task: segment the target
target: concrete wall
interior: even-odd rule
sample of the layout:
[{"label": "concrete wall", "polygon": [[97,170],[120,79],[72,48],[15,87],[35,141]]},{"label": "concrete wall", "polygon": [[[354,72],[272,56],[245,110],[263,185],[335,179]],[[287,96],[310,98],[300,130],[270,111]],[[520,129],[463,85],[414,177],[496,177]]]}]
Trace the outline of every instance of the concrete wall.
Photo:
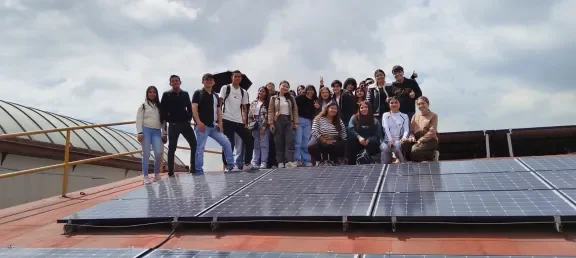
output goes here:
[{"label": "concrete wall", "polygon": [[[35,201],[49,197],[60,195],[62,183],[62,168],[1,179],[0,180],[0,209]],[[72,172],[72,166],[69,171],[68,192],[78,191],[84,189],[114,182],[125,179],[142,175],[140,171],[129,170],[85,164],[79,164]],[[9,154],[0,167],[0,174],[21,170],[34,168],[61,163],[61,160],[53,160],[22,156]],[[222,170],[221,155],[205,154],[205,167],[206,171],[213,170]],[[179,156],[185,160],[189,158],[190,152],[186,152]]]}]

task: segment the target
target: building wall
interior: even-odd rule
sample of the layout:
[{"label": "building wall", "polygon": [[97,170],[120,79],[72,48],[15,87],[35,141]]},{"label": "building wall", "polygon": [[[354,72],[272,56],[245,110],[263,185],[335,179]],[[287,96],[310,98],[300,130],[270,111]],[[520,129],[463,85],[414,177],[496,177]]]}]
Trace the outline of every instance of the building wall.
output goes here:
[{"label": "building wall", "polygon": [[[61,193],[62,179],[62,168],[29,174],[0,179],[0,209],[22,204],[54,196],[59,196]],[[138,176],[141,176],[141,171],[129,170],[85,164],[79,164],[73,171],[71,166],[69,170],[68,192],[73,192]],[[23,170],[62,163],[62,160],[54,160],[8,154],[6,158],[0,167],[0,174]],[[207,153],[205,156],[205,171],[222,170],[221,155]],[[182,157],[189,158],[190,152],[186,151]]]}]

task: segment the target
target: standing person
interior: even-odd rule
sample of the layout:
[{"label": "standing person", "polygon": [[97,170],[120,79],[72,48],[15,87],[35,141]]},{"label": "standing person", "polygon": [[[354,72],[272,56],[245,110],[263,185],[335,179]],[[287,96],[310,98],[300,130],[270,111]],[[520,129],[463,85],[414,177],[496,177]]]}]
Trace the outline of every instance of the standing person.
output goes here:
[{"label": "standing person", "polygon": [[411,121],[410,130],[410,135],[408,139],[404,141],[405,145],[405,149],[410,151],[411,160],[417,162],[428,161],[432,161],[436,159],[435,155],[438,155],[438,138],[437,134],[438,130],[438,115],[430,110],[429,107],[430,103],[428,97],[422,96],[417,99],[417,102],[419,112],[414,115]]},{"label": "standing person", "polygon": [[[352,118],[349,123],[348,130],[348,143],[349,147],[348,152],[348,165],[365,164],[371,162],[373,156],[380,152],[380,145],[382,132],[382,128],[379,121],[375,119],[371,109],[373,108],[371,106],[367,101],[359,102],[359,110]],[[359,93],[358,89],[355,93]],[[361,162],[367,162],[365,163],[359,163]]]},{"label": "standing person", "polygon": [[327,105],[328,103],[332,101],[332,96],[330,90],[326,87],[321,87],[319,91],[318,98],[318,102],[320,106],[320,111],[324,109]]},{"label": "standing person", "polygon": [[297,88],[297,95],[301,95],[305,93],[306,86],[302,85],[299,85]]},{"label": "standing person", "polygon": [[[160,108],[163,120],[168,122],[169,125],[168,130],[168,173],[169,177],[174,177],[174,157],[180,134],[185,138],[188,143],[191,150],[196,150],[197,143],[195,135],[191,126],[192,112],[191,100],[188,92],[181,89],[181,81],[179,75],[172,75],[170,78],[170,84],[172,89],[163,93]],[[191,151],[190,164],[190,172],[194,171],[195,167],[195,153]]]},{"label": "standing person", "polygon": [[317,112],[320,108],[320,104],[318,103],[316,91],[313,85],[309,85],[304,89],[302,94],[296,97],[296,103],[298,110],[298,117],[299,125],[296,132],[295,145],[295,162],[307,167],[312,166],[311,157],[308,151],[308,144],[310,137],[312,121]]},{"label": "standing person", "polygon": [[353,78],[349,78],[344,81],[345,90],[348,92],[352,95],[354,95],[354,93],[357,88],[357,81]]},{"label": "standing person", "polygon": [[[251,151],[253,148],[253,140],[247,128],[247,112],[246,107],[249,103],[248,93],[239,86],[242,79],[242,73],[238,70],[232,71],[232,84],[222,87],[219,95],[222,104],[223,122],[222,120],[224,133],[230,142],[233,150],[235,141],[234,134],[239,136],[246,147],[246,149]],[[240,170],[251,170],[251,157],[244,152],[244,162],[237,162],[236,166]],[[228,166],[228,165],[224,155],[223,157],[225,165]]]},{"label": "standing person", "polygon": [[355,112],[357,104],[353,96],[348,92],[343,91],[342,87],[342,83],[338,80],[334,80],[331,85],[333,94],[332,97],[333,101],[335,101],[340,109],[341,118],[344,124],[348,124],[350,119]]},{"label": "standing person", "polygon": [[392,70],[393,75],[396,80],[393,84],[395,95],[398,99],[400,103],[400,112],[407,114],[410,121],[416,110],[416,99],[422,96],[422,92],[420,88],[418,83],[413,79],[409,79],[404,77],[404,70],[402,66],[398,65],[395,65]]},{"label": "standing person", "polygon": [[345,149],[347,136],[346,127],[340,118],[339,109],[336,102],[330,102],[327,106],[318,116],[316,116],[312,124],[311,134],[312,136],[308,144],[309,152],[314,158],[317,161],[319,161],[318,166],[323,166],[336,165],[345,155]]},{"label": "standing person", "polygon": [[222,120],[222,111],[220,105],[218,94],[213,92],[212,88],[214,84],[214,76],[208,73],[203,75],[202,80],[203,88],[195,91],[192,98],[192,105],[193,117],[196,124],[195,131],[197,138],[197,147],[195,151],[195,159],[196,163],[194,168],[196,173],[203,173],[203,164],[204,152],[207,139],[209,137],[213,139],[222,146],[224,156],[226,160],[227,166],[226,170],[232,170],[234,162],[231,144],[230,142],[223,133]]},{"label": "standing person", "polygon": [[376,80],[376,83],[369,86],[367,94],[367,100],[372,106],[374,111],[374,115],[377,120],[381,121],[383,114],[390,111],[388,101],[390,97],[394,96],[394,91],[391,83],[386,83],[385,79],[385,75],[384,70],[378,69],[374,72],[374,76]]},{"label": "standing person", "polygon": [[280,90],[278,95],[271,98],[270,100],[268,112],[268,118],[271,132],[274,136],[274,140],[276,145],[276,156],[278,163],[278,167],[282,168],[286,167],[291,168],[296,167],[296,163],[294,161],[294,141],[295,131],[298,127],[299,123],[298,116],[298,108],[293,97],[289,94],[290,86],[286,80],[279,83]]},{"label": "standing person", "polygon": [[380,147],[381,151],[381,160],[382,164],[390,164],[392,161],[392,151],[396,158],[403,164],[405,161],[402,145],[407,139],[410,130],[409,125],[410,122],[407,115],[400,112],[401,105],[396,97],[391,97],[389,101],[390,111],[383,114],[382,123],[385,134],[385,138]]},{"label": "standing person", "polygon": [[158,89],[154,86],[149,86],[146,91],[146,95],[145,100],[142,105],[138,108],[136,120],[136,126],[138,134],[138,141],[142,143],[142,171],[144,178],[144,183],[147,184],[151,183],[148,174],[150,154],[150,146],[152,146],[154,153],[154,177],[155,181],[159,181],[161,178],[159,174],[162,160],[163,159],[162,152],[163,145],[166,141],[165,121],[161,121],[160,102],[158,96]]},{"label": "standing person", "polygon": [[270,131],[268,127],[268,117],[269,93],[267,87],[264,86],[260,88],[259,87],[257,99],[253,101],[250,105],[248,119],[248,127],[251,131],[254,139],[254,145],[252,163],[252,168],[262,168],[266,169],[268,160]]},{"label": "standing person", "polygon": [[[268,164],[268,168],[272,168],[273,169],[277,168],[278,164],[277,160],[276,159],[276,149],[274,139],[274,137],[269,137],[269,143]],[[266,85],[267,90],[268,89],[270,97],[278,95],[278,93],[275,88],[275,84],[269,81]]]}]

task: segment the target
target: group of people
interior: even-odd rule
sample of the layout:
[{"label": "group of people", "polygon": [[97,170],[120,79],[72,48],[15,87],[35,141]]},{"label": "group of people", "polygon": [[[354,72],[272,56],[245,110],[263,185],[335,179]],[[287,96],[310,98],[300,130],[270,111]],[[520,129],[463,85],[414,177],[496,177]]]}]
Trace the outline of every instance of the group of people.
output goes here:
[{"label": "group of people", "polygon": [[[432,161],[437,157],[438,141],[437,132],[438,116],[429,109],[429,99],[423,96],[414,72],[410,78],[404,77],[404,68],[395,65],[392,72],[395,81],[387,84],[385,71],[379,69],[374,72],[374,79],[369,78],[359,83],[351,77],[343,82],[335,79],[327,88],[321,76],[318,92],[313,85],[298,85],[296,92],[292,91],[289,81],[281,81],[278,86],[271,82],[259,88],[257,96],[251,101],[248,92],[239,86],[243,75],[237,70],[232,72],[232,83],[222,87],[219,93],[214,92],[214,75],[207,73],[202,76],[202,87],[190,95],[182,89],[180,77],[174,74],[170,78],[171,90],[164,92],[160,101],[157,88],[153,86],[147,88],[145,101],[138,109],[136,123],[138,138],[143,147],[142,169],[145,183],[150,183],[148,170],[151,145],[155,154],[154,179],[158,181],[164,143],[168,142],[168,176],[174,177],[174,157],[180,133],[184,136],[191,148],[190,173],[202,173],[205,144],[209,136],[222,146],[222,156],[226,171],[305,166],[316,166],[368,164],[379,161],[373,159],[380,154],[380,163],[403,162],[409,161],[418,162]],[[236,135],[241,139],[244,158],[235,160],[233,154]]]}]

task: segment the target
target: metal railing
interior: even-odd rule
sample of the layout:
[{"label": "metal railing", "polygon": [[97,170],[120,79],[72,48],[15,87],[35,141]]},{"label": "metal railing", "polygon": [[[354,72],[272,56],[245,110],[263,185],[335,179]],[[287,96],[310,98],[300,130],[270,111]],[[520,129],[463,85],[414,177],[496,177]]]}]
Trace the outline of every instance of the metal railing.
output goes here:
[{"label": "metal railing", "polygon": [[[68,186],[68,172],[69,166],[74,165],[90,163],[130,155],[143,152],[140,150],[114,154],[91,158],[73,161],[69,161],[70,155],[70,143],[71,131],[83,129],[115,126],[124,125],[135,124],[135,121],[126,121],[128,122],[123,122],[77,126],[33,131],[17,133],[5,134],[0,134],[0,140],[24,136],[66,131],[66,138],[64,158],[63,163],[18,171],[2,174],[0,174],[0,179],[39,172],[59,168],[63,168],[61,196],[66,197]],[[162,162],[160,168],[160,172],[163,173],[164,159],[164,145],[161,152],[162,158]],[[205,150],[206,153],[221,154],[221,151]],[[188,147],[177,146],[178,149],[190,150],[190,148]]]}]

